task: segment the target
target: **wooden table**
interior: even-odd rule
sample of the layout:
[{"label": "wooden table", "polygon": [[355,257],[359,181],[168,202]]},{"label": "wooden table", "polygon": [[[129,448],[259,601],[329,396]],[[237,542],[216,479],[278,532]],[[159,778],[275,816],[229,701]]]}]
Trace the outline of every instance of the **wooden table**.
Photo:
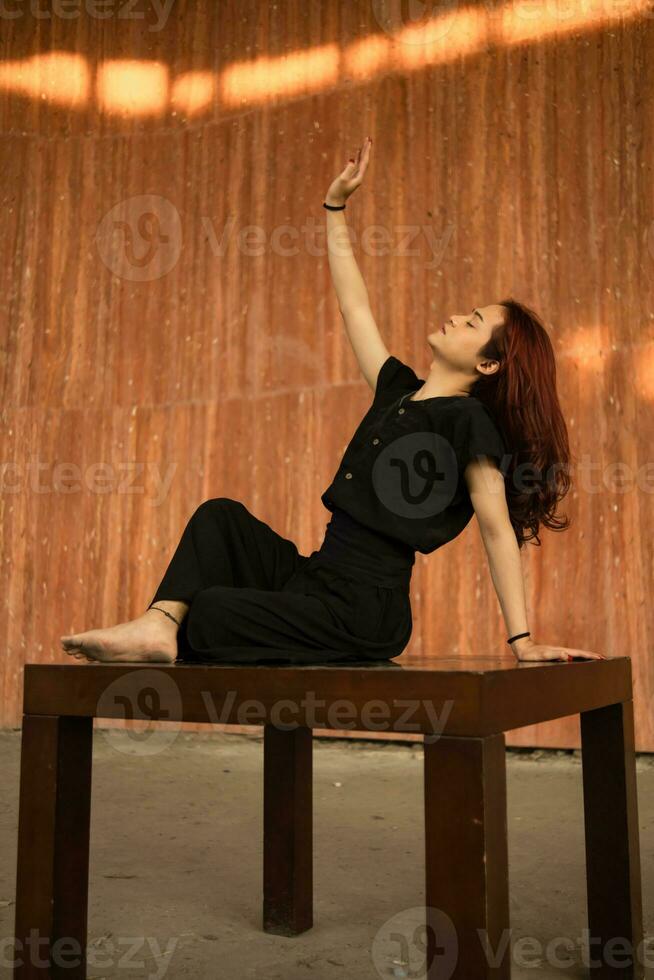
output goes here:
[{"label": "wooden table", "polygon": [[[510,943],[500,966],[490,967],[480,936],[487,934],[492,951],[498,947],[509,924],[505,731],[580,713],[585,827],[589,934],[594,940],[592,977],[642,978],[641,956],[626,957],[631,966],[609,965],[600,951],[617,936],[637,950],[643,935],[630,657],[600,661],[521,663],[507,658],[397,660],[371,664],[305,666],[89,664],[25,665],[17,864],[15,977],[86,978],[86,958],[93,717],[264,725],[264,819],[263,930],[290,937],[312,928],[312,728],[424,733],[425,879],[425,923],[428,927],[428,979],[443,978],[438,929],[444,913],[454,924],[459,950],[451,977],[457,980],[504,980],[512,975]],[[31,932],[44,940],[37,949],[46,966],[40,966],[28,943]]]}]

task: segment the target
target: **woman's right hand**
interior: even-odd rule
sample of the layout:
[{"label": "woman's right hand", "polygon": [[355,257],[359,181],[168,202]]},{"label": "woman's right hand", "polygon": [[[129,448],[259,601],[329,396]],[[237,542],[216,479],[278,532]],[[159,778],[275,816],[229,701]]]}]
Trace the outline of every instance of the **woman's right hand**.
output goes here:
[{"label": "woman's right hand", "polygon": [[368,165],[372,141],[368,136],[363,146],[359,148],[354,159],[351,158],[342,172],[331,184],[325,198],[325,202],[337,206],[344,204],[348,198],[361,184]]}]

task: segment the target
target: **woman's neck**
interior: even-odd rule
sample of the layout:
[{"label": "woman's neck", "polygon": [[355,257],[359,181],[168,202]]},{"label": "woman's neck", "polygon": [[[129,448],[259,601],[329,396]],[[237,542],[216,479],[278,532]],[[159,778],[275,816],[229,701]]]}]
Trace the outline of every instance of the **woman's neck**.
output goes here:
[{"label": "woman's neck", "polygon": [[439,364],[434,362],[430,368],[429,375],[422,387],[412,394],[411,400],[416,401],[436,397],[470,397],[469,379],[459,374],[443,370]]}]

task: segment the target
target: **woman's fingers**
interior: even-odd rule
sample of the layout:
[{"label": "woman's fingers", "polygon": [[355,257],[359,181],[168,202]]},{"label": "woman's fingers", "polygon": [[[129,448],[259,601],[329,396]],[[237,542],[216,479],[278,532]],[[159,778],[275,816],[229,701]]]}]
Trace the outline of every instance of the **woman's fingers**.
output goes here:
[{"label": "woman's fingers", "polygon": [[82,651],[74,649],[65,651],[66,655],[67,655],[76,659],[81,660],[91,663],[97,662],[94,659],[88,656]]},{"label": "woman's fingers", "polygon": [[571,661],[575,659],[605,659],[599,654],[588,651],[566,648],[561,651],[559,658],[566,661]]},{"label": "woman's fingers", "polygon": [[560,651],[562,658],[566,660],[581,659],[605,659],[603,655],[590,651],[573,648],[561,648]]},{"label": "woman's fingers", "polygon": [[361,170],[362,174],[364,172],[368,162],[370,152],[371,142],[370,138],[368,137],[362,146],[358,147],[354,159],[354,164],[357,171]]},{"label": "woman's fingers", "polygon": [[575,649],[569,649],[567,652],[571,654],[571,658],[596,659],[606,659],[603,655],[590,651],[581,650]]},{"label": "woman's fingers", "polygon": [[608,659],[604,656],[595,652],[571,648],[559,648],[548,645],[536,645],[528,649],[518,656],[518,660],[533,661],[547,661],[554,660],[558,661],[571,662],[575,659],[584,659],[603,660]]}]

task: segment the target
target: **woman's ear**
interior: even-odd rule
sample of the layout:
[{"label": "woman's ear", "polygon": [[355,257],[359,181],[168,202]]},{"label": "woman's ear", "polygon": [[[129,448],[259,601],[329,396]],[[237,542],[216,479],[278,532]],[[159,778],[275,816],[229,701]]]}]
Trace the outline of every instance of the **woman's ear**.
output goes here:
[{"label": "woman's ear", "polygon": [[477,369],[481,373],[487,376],[494,374],[499,370],[500,365],[499,361],[493,359],[490,359],[479,362]]}]

